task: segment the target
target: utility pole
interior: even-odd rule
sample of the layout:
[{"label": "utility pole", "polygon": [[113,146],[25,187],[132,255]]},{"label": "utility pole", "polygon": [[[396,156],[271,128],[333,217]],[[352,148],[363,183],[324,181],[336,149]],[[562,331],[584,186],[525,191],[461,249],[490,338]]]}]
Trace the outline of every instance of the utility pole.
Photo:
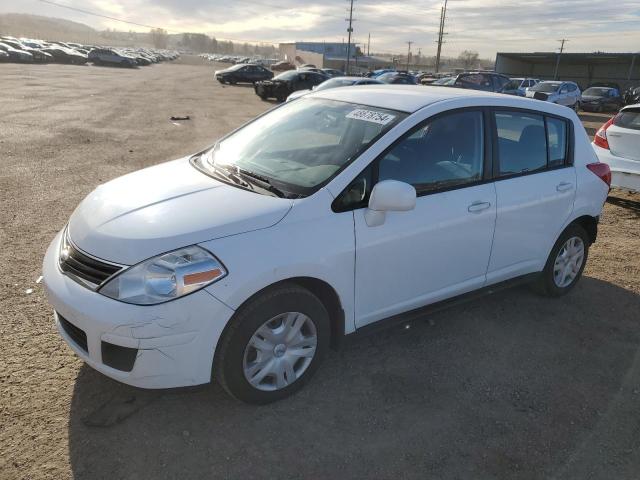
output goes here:
[{"label": "utility pole", "polygon": [[349,24],[348,29],[348,39],[347,50],[346,71],[346,75],[349,75],[350,50],[351,42],[351,37],[353,30],[352,26],[353,18],[353,6],[354,0],[349,0],[350,2],[349,14],[349,18],[344,20],[347,20]]},{"label": "utility pole", "polygon": [[370,56],[370,44],[371,36],[370,31],[368,35],[367,50],[367,56]]},{"label": "utility pole", "polygon": [[439,30],[438,38],[437,43],[438,44],[437,51],[435,69],[435,73],[438,73],[440,64],[441,52],[444,34],[445,36],[446,34],[444,31],[445,22],[446,18],[447,0],[445,0],[443,7],[441,7],[441,14]]},{"label": "utility pole", "polygon": [[415,42],[412,41],[407,41],[408,46],[407,61],[406,68],[407,72],[409,70],[409,66],[411,53],[411,44]]},{"label": "utility pole", "polygon": [[568,39],[559,39],[561,40],[557,40],[562,43],[561,44],[557,58],[554,75],[554,80],[557,80],[560,61],[561,56],[563,52],[565,43],[569,41]]}]

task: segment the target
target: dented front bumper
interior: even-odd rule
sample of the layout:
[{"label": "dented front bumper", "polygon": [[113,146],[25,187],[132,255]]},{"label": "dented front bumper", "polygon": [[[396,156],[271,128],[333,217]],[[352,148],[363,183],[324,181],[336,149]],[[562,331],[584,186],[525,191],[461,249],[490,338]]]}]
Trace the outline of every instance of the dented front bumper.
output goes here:
[{"label": "dented front bumper", "polygon": [[[58,256],[60,236],[58,235],[48,249],[43,266],[43,277],[49,301],[55,311],[56,324],[60,334],[79,357],[96,370],[114,379],[133,386],[144,388],[167,388],[196,385],[209,382],[215,348],[224,327],[235,312],[206,291],[202,290],[171,302],[153,306],[138,306],[124,303],[108,298],[82,286],[65,276],[58,267]],[[107,346],[122,347],[136,356],[128,372],[117,363],[105,361],[104,354],[115,349]],[[65,319],[68,323],[66,328],[61,324]],[[106,363],[121,367],[114,368]]]}]

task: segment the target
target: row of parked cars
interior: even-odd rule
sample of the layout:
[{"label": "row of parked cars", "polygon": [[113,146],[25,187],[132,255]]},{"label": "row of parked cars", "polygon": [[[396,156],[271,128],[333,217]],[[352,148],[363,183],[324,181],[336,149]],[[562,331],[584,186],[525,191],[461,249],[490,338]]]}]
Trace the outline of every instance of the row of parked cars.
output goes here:
[{"label": "row of parked cars", "polygon": [[52,63],[83,64],[90,62],[99,65],[104,65],[128,67],[133,67],[149,65],[163,61],[174,60],[180,55],[174,51],[145,48],[116,48],[87,45],[71,42],[48,41],[25,38],[17,38],[9,36],[0,36],[0,61],[26,63]]}]

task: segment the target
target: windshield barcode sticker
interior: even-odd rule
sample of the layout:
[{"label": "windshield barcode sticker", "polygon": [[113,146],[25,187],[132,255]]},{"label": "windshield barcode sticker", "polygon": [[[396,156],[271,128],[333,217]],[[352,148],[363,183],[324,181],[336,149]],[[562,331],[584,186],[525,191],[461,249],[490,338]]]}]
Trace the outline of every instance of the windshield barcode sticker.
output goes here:
[{"label": "windshield barcode sticker", "polygon": [[363,109],[355,109],[345,116],[347,118],[366,121],[375,123],[385,125],[392,121],[395,117],[395,115],[374,111]]}]

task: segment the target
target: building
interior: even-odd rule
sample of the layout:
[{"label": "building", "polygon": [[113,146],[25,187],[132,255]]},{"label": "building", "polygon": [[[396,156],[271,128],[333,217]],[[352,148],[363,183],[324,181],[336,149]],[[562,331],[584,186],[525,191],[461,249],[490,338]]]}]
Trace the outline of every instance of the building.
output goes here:
[{"label": "building", "polygon": [[555,79],[556,63],[558,67],[557,79],[575,81],[584,89],[589,85],[596,82],[607,82],[619,84],[623,90],[631,86],[640,85],[640,53],[606,53],[602,52],[588,53],[561,53],[558,64],[558,52],[508,53],[498,52],[496,58],[495,71],[513,77],[530,77],[551,80]]},{"label": "building", "polygon": [[304,64],[313,64],[320,68],[336,68],[342,70],[346,70],[346,63],[347,55],[349,52],[350,64],[350,72],[364,71],[382,66],[386,66],[389,62],[385,60],[374,57],[363,56],[354,43],[349,47],[347,43],[341,42],[290,42],[279,44],[280,60],[286,60],[298,66]]}]

